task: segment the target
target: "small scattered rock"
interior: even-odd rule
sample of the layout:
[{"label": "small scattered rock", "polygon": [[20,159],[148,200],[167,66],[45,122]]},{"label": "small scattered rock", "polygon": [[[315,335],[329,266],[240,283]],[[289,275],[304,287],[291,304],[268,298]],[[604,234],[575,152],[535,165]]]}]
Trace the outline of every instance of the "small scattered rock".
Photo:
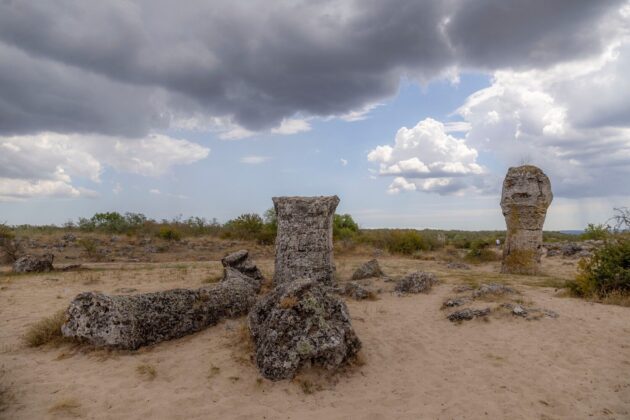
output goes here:
[{"label": "small scattered rock", "polygon": [[40,256],[26,255],[17,259],[13,265],[13,271],[17,273],[42,272],[49,272],[54,270],[53,265],[53,260],[55,255],[48,253]]},{"label": "small scattered rock", "polygon": [[452,298],[445,301],[442,306],[445,307],[455,307],[464,305],[467,301],[466,299],[460,298]]},{"label": "small scattered rock", "polygon": [[258,281],[264,280],[263,274],[249,257],[249,252],[246,250],[240,250],[223,257],[221,262],[224,268],[230,267],[240,272],[246,276],[250,277]]},{"label": "small scattered rock", "polygon": [[370,290],[364,286],[356,282],[346,282],[341,288],[341,294],[347,296],[351,297],[356,300],[362,300],[372,298],[375,296],[374,292]]},{"label": "small scattered rock", "polygon": [[456,293],[464,293],[470,291],[474,290],[473,289],[471,286],[467,285],[458,285],[460,286],[456,286],[451,290]]},{"label": "small scattered rock", "polygon": [[122,287],[124,288],[118,288],[114,290],[114,291],[118,293],[122,293],[126,294],[135,292],[139,289],[133,288],[128,288]]},{"label": "small scattered rock", "polygon": [[491,310],[490,308],[485,308],[480,310],[478,309],[474,309],[466,308],[449,314],[447,318],[452,322],[459,322],[467,320],[471,320],[477,317],[482,317],[486,316],[490,314]]},{"label": "small scattered rock", "polygon": [[384,274],[380,267],[379,263],[376,259],[372,259],[358,267],[355,271],[352,276],[352,280],[357,280],[374,277],[380,277],[384,276]]},{"label": "small scattered rock", "polygon": [[499,295],[515,293],[515,290],[507,286],[501,284],[495,283],[490,283],[488,284],[483,284],[477,289],[472,292],[472,297],[476,298],[488,295],[490,294],[495,295]]},{"label": "small scattered rock", "polygon": [[72,265],[67,265],[56,270],[65,272],[70,271],[77,271],[84,270],[84,268],[82,266],[82,264],[70,264]]},{"label": "small scattered rock", "polygon": [[449,269],[469,270],[472,268],[470,266],[466,264],[461,262],[453,261],[454,262],[449,262],[446,267]]},{"label": "small scattered rock", "polygon": [[352,358],[361,349],[361,343],[352,327],[350,318],[346,305],[342,300],[327,292],[325,287],[317,280],[303,279],[282,283],[258,302],[249,314],[248,324],[255,346],[255,362],[259,370],[264,377],[271,380],[289,379],[294,377],[300,368],[312,365],[320,366],[330,370],[338,368]]},{"label": "small scattered rock", "polygon": [[436,277],[433,273],[419,271],[417,272],[411,273],[397,281],[394,290],[400,294],[428,292],[438,281]]}]

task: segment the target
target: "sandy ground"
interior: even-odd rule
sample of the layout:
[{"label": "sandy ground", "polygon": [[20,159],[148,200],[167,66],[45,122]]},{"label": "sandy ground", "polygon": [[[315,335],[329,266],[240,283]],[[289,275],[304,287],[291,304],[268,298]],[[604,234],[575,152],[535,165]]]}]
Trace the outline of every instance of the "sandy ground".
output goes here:
[{"label": "sandy ground", "polygon": [[[75,294],[89,289],[112,293],[121,288],[133,288],[140,292],[200,286],[204,279],[215,278],[220,272],[219,262],[158,264],[93,264],[94,271],[0,277],[0,417],[10,419],[71,418],[108,419],[180,419],[203,418],[230,419],[479,419],[630,419],[630,309],[561,297],[549,285],[573,274],[574,264],[562,260],[545,262],[546,277],[499,276],[497,264],[482,265],[470,271],[447,270],[440,262],[386,258],[380,261],[386,273],[395,276],[416,269],[435,271],[443,282],[428,294],[399,297],[385,291],[376,301],[348,301],[354,327],[363,343],[362,363],[335,375],[308,372],[291,381],[272,382],[262,379],[248,358],[242,327],[244,319],[229,320],[193,335],[133,352],[91,350],[65,344],[59,347],[27,348],[20,339],[30,324],[65,307]],[[506,281],[522,292],[522,299],[560,314],[559,318],[530,321],[506,315],[456,324],[449,322],[440,307],[457,283],[477,284],[489,281]],[[360,259],[337,259],[341,279],[347,278]],[[272,260],[259,261],[267,275],[271,274]]]}]

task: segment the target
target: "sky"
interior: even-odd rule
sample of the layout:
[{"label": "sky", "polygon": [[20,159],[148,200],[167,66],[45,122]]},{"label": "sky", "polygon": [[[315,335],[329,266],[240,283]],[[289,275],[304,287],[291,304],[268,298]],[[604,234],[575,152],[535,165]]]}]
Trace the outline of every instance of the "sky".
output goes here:
[{"label": "sky", "polygon": [[509,166],[536,164],[549,176],[554,196],[544,229],[581,229],[588,223],[606,222],[615,208],[630,204],[630,1],[604,0],[357,0],[199,1],[134,0],[99,2],[52,0],[44,2],[0,0],[0,221],[12,224],[59,224],[104,211],[139,212],[155,219],[197,216],[224,222],[243,213],[261,213],[272,206],[271,197],[286,195],[339,195],[338,213],[350,213],[363,228],[505,229],[499,204],[501,183]]}]

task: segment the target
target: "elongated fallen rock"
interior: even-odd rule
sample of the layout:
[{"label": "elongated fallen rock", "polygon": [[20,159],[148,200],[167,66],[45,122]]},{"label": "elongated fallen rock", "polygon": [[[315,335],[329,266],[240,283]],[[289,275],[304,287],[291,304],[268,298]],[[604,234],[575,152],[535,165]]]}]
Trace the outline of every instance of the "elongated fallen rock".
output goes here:
[{"label": "elongated fallen rock", "polygon": [[225,272],[225,279],[216,286],[192,290],[184,289],[177,289],[152,293],[112,296],[94,292],[81,293],[71,302],[66,312],[66,321],[62,327],[63,336],[84,340],[94,345],[133,350],[143,346],[181,337],[215,324],[223,318],[245,315],[255,303],[259,282],[244,275],[235,270],[228,268]]}]

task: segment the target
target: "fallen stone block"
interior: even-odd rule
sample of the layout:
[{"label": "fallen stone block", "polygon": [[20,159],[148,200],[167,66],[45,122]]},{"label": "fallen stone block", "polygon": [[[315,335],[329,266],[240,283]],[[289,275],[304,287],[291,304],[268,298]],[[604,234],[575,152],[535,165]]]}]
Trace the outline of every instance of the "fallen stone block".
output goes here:
[{"label": "fallen stone block", "polygon": [[94,292],[81,293],[71,302],[66,312],[66,321],[62,327],[62,332],[64,336],[86,341],[96,346],[103,346],[133,350],[140,347],[184,336],[215,324],[224,318],[245,315],[255,303],[257,292],[253,285],[234,270],[228,270],[224,280],[214,287],[202,288],[194,290],[178,289],[151,293],[112,296]]},{"label": "fallen stone block", "polygon": [[230,267],[235,269],[245,275],[259,281],[263,281],[264,277],[262,273],[253,261],[249,257],[249,252],[246,250],[240,250],[226,256],[220,260],[224,268]]}]

